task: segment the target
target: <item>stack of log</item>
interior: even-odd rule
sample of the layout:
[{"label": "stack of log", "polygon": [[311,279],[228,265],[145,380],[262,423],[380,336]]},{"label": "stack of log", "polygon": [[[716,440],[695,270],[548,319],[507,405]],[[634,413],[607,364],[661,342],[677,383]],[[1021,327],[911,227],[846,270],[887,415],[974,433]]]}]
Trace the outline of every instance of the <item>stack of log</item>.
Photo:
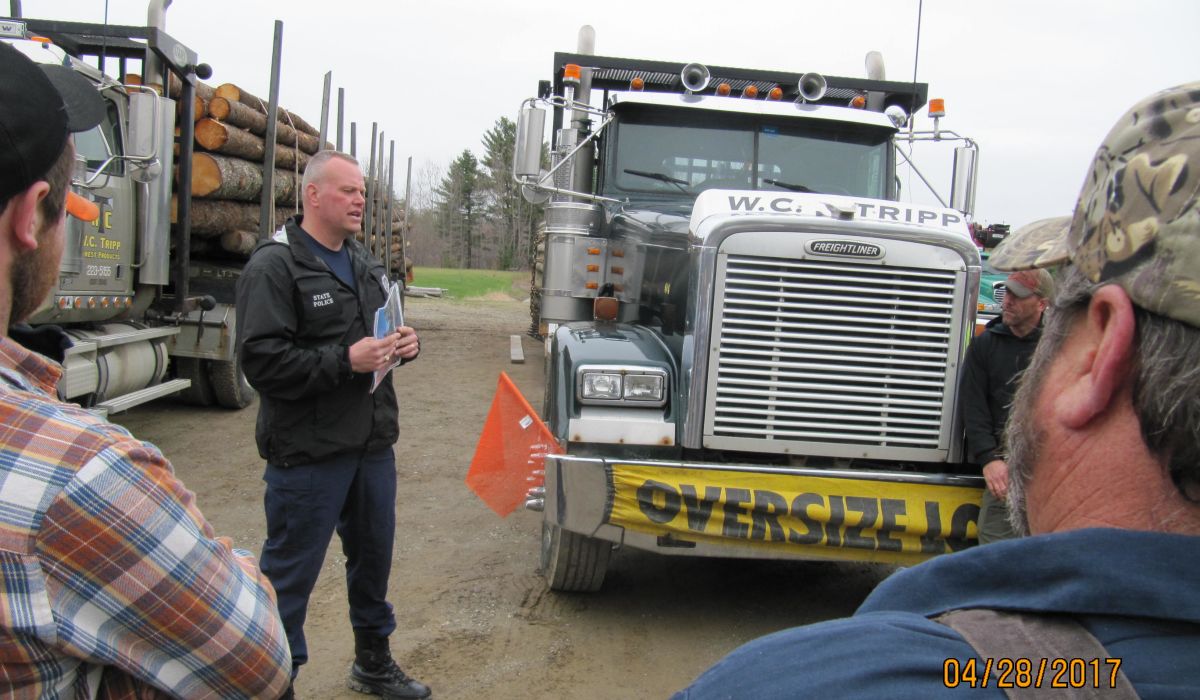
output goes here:
[{"label": "stack of log", "polygon": [[[260,225],[263,167],[266,150],[265,135],[267,127],[266,102],[230,83],[215,87],[197,81],[192,108],[181,104],[179,118],[190,118],[194,120],[195,142],[191,166],[191,253],[193,257],[244,260],[256,244]],[[276,129],[274,185],[276,226],[298,210],[299,181],[309,157],[320,149],[319,133],[308,122],[280,107]],[[168,92],[178,100],[180,84],[173,78]]]},{"label": "stack of log", "polygon": [[357,238],[378,260],[390,259],[390,268],[392,272],[400,271],[401,243],[404,226],[404,214],[401,203],[396,198],[391,198],[390,206],[391,220],[390,227],[384,223],[389,209],[388,199],[384,192],[386,188],[386,180],[381,187],[373,188],[368,186],[369,193],[375,193],[371,207],[372,212],[379,212],[379,215],[373,216],[377,224],[365,223],[364,228],[375,233],[358,233]]},{"label": "stack of log", "polygon": [[[197,82],[191,110],[181,103],[179,118],[190,118],[194,120],[195,145],[191,166],[191,254],[193,258],[243,262],[257,243],[260,227],[264,161],[266,153],[267,103],[230,82],[216,87]],[[275,165],[273,183],[275,209],[274,230],[300,209],[301,178],[311,156],[322,148],[318,131],[298,115],[278,107],[274,153]],[[174,77],[168,92],[178,100],[181,89]],[[397,202],[392,208],[395,220],[400,218],[400,208]],[[172,222],[177,224],[177,209],[173,207]],[[394,220],[392,228],[398,232],[400,224]],[[176,186],[181,186],[176,168]],[[323,148],[334,148],[327,142]]]}]

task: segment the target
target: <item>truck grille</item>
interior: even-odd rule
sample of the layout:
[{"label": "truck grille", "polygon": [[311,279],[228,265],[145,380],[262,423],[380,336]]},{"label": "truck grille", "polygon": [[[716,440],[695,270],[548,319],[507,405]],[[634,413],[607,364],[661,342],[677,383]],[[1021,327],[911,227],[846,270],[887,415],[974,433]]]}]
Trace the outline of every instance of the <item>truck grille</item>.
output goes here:
[{"label": "truck grille", "polygon": [[932,449],[939,447],[957,274],[951,270],[886,267],[879,265],[734,256],[727,257],[723,296],[715,300],[719,315],[713,330],[717,359],[712,435],[724,437]]}]

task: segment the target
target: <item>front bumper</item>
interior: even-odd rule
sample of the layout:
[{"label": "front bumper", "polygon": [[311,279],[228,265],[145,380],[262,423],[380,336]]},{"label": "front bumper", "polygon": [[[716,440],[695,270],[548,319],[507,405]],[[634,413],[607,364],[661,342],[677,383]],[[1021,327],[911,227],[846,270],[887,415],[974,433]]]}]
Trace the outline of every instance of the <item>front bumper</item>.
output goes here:
[{"label": "front bumper", "polygon": [[984,484],[982,477],[906,472],[830,470],[695,463],[636,461],[552,455],[545,460],[545,519],[567,530],[643,550],[669,554],[746,558],[846,560],[913,564],[936,555],[963,549],[977,543],[979,510]]}]

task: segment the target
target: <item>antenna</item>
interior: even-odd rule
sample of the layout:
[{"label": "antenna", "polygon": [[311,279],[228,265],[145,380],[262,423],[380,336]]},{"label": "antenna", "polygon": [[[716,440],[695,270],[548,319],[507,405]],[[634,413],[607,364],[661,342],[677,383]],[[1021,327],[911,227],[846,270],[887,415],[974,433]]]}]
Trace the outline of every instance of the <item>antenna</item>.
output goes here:
[{"label": "antenna", "polygon": [[914,61],[914,68],[912,98],[909,113],[909,127],[910,137],[912,136],[915,120],[915,115],[917,110],[916,99],[917,72],[919,59],[920,37],[923,12],[923,0],[919,0],[918,5],[918,17]]}]

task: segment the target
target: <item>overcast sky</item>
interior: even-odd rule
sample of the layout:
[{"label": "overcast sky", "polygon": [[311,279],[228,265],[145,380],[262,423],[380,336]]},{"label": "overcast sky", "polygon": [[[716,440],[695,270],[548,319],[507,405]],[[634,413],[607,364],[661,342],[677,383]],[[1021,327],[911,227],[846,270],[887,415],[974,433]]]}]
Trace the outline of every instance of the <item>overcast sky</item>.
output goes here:
[{"label": "overcast sky", "polygon": [[[597,54],[616,56],[864,77],[863,57],[869,49],[883,52],[888,80],[912,80],[917,42],[918,0],[739,0],[734,2],[653,0],[588,2],[438,0],[417,3],[363,0],[260,2],[256,0],[176,0],[167,12],[167,31],[213,67],[212,85],[230,82],[267,99],[274,20],[283,21],[283,69],[280,104],[318,125],[323,75],[331,70],[334,88],[346,88],[347,121],[358,121],[360,155],[367,150],[372,121],[396,144],[398,192],[403,195],[403,162],[411,155],[415,174],[428,164],[443,166],[465,149],[481,154],[480,137],[500,116],[514,117],[521,100],[535,93],[538,80],[550,78],[553,51],[574,51],[580,25],[595,27]],[[1200,78],[1200,3],[1195,0],[924,0],[916,77],[947,103],[942,126],[977,140],[981,147],[977,221],[1018,226],[1038,218],[1070,213],[1092,153],[1115,120],[1137,99],[1162,88]],[[98,22],[105,18],[105,0],[21,0],[26,17]],[[951,148],[945,144],[918,146],[918,164],[946,194]],[[109,0],[109,23],[143,24],[148,4],[142,0]],[[932,202],[920,184],[905,185],[906,200]],[[916,128],[932,127],[921,109]]]}]

